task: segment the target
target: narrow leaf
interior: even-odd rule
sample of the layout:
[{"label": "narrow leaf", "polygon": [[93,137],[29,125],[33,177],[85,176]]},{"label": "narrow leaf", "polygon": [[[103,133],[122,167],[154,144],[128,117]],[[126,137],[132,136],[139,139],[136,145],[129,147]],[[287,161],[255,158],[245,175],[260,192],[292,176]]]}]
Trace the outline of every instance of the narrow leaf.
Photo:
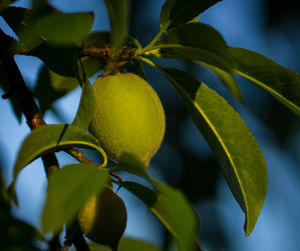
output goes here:
[{"label": "narrow leaf", "polygon": [[38,46],[33,49],[30,54],[39,58],[54,72],[60,75],[70,77],[78,77],[78,67],[77,63],[78,55],[78,50],[75,45],[61,46],[54,46],[44,42]]},{"label": "narrow leaf", "polygon": [[61,229],[64,223],[68,224],[73,221],[80,210],[89,199],[93,195],[101,192],[109,181],[109,172],[105,169],[100,169],[94,166],[87,164],[74,164],[66,166],[52,174],[49,179],[47,196],[42,218],[42,230],[45,232],[53,231],[55,233]]},{"label": "narrow leaf", "polygon": [[156,216],[175,238],[178,244],[178,250],[182,251],[189,250],[195,250],[196,241],[199,225],[197,216],[194,210],[184,195],[179,191],[161,182],[153,181],[158,192],[157,198],[155,203],[150,209],[152,213]]},{"label": "narrow leaf", "polygon": [[268,58],[258,53],[245,49],[239,48],[235,48],[231,47],[230,52],[236,64],[235,71],[242,76],[251,81],[256,85],[270,94],[277,99],[300,117],[300,75],[297,73],[291,70],[281,66]]},{"label": "narrow leaf", "polygon": [[103,156],[104,160],[103,165],[106,165],[107,157],[96,138],[86,131],[74,126],[61,124],[56,124],[54,125],[48,125],[35,129],[28,135],[24,141],[18,154],[17,160],[14,167],[13,174],[13,181],[10,187],[14,197],[15,195],[14,187],[16,179],[20,171],[27,165],[36,159],[47,153],[56,151],[67,148],[74,147],[78,147],[97,150]]},{"label": "narrow leaf", "polygon": [[152,47],[145,55],[166,58],[177,58],[194,60],[218,67],[226,71],[232,72],[232,60],[226,43],[221,35],[214,29],[210,26],[200,23],[189,23],[177,26],[161,37],[156,46]]},{"label": "narrow leaf", "polygon": [[88,79],[86,78],[84,82],[83,80],[82,87],[82,92],[79,106],[75,117],[73,122],[72,123],[73,126],[76,126],[86,131],[88,127],[91,119],[94,112],[94,94],[93,89]]},{"label": "narrow leaf", "polygon": [[254,227],[258,217],[266,195],[267,179],[267,170],[264,158],[256,141],[245,123],[241,118],[225,100],[215,92],[202,83],[192,77],[186,73],[175,69],[163,69],[164,75],[167,77],[177,90],[199,129],[214,152],[221,167],[228,184],[233,194],[246,215],[245,229],[246,237],[250,234]]},{"label": "narrow leaf", "polygon": [[127,0],[105,0],[105,3],[108,11],[111,27],[111,42],[113,46],[117,49],[119,49],[122,45],[124,41],[127,32],[128,18],[128,7]]},{"label": "narrow leaf", "polygon": [[220,80],[224,85],[235,97],[241,101],[243,101],[243,98],[239,87],[234,77],[229,73],[217,67],[203,63],[199,63],[209,69],[213,72],[218,76]]},{"label": "narrow leaf", "polygon": [[120,242],[119,247],[119,251],[158,251],[162,251],[162,249],[148,242],[141,240],[131,238],[127,237],[123,237]]},{"label": "narrow leaf", "polygon": [[123,182],[122,181],[121,186],[125,188],[133,194],[140,199],[149,207],[153,206],[157,198],[157,194],[156,191],[153,190],[138,183],[134,182]]},{"label": "narrow leaf", "polygon": [[183,23],[185,23],[191,20],[206,10],[210,7],[215,4],[222,0],[191,0],[187,1],[177,0],[166,0],[163,6],[162,7],[160,15],[160,23],[161,29],[165,27],[171,28]]}]

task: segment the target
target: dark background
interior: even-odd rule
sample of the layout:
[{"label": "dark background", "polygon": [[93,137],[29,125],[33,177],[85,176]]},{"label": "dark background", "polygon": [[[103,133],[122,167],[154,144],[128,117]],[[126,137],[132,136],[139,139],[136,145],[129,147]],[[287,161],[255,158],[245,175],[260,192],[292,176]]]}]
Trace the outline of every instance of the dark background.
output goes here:
[{"label": "dark background", "polygon": [[[200,218],[201,226],[200,239],[208,250],[262,250],[266,251],[299,250],[300,243],[298,226],[300,225],[300,171],[300,123],[297,117],[273,98],[244,79],[237,78],[246,102],[241,104],[231,96],[212,73],[191,63],[174,60],[162,60],[161,65],[184,69],[214,89],[228,100],[241,115],[256,138],[265,156],[268,168],[268,190],[266,200],[254,231],[247,239],[243,235],[244,215],[230,192],[211,151],[193,123],[172,87],[158,71],[145,66],[148,79],[160,96],[166,112],[167,128],[164,143],[151,163],[150,172],[157,177],[182,190],[195,206]],[[300,4],[292,0],[282,2],[267,0],[224,0],[201,15],[199,21],[212,25],[222,34],[229,45],[251,49],[266,55],[282,65],[300,72]],[[20,207],[13,210],[16,216],[39,228],[39,218],[45,197],[46,181],[43,169],[40,161],[35,161],[23,171],[18,180],[17,187]],[[4,174],[7,184],[11,183],[13,166],[21,141],[30,132],[23,118],[21,125],[13,116],[11,108],[7,100],[0,100],[0,111],[2,119],[0,129],[0,151]],[[131,195],[122,190],[120,192],[127,204],[129,219],[126,235],[144,239],[163,246],[168,237],[159,223],[148,211],[146,207]],[[144,47],[159,30],[159,15],[163,0],[131,0],[131,25],[128,33],[137,38]],[[52,0],[52,5],[66,12],[93,11],[96,17],[93,30],[109,30],[109,23],[103,0]],[[34,87],[42,63],[39,59],[26,56],[16,56],[16,60],[29,87]],[[65,122],[71,122],[76,111],[81,91],[77,89],[65,97],[56,102],[54,106],[65,116]],[[45,115],[46,123],[62,123],[50,112]],[[73,160],[62,154],[58,154],[61,166]],[[13,35],[1,17],[0,25],[8,34]],[[30,1],[17,1],[16,6],[30,6]]]}]

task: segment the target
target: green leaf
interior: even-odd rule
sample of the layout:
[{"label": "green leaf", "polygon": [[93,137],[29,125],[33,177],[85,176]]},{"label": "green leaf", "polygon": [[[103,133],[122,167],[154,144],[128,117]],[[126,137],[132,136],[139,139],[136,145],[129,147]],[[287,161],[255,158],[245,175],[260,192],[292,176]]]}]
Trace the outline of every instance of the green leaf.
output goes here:
[{"label": "green leaf", "polygon": [[173,188],[161,182],[157,181],[152,181],[157,189],[158,193],[156,201],[153,206],[150,207],[151,212],[155,215],[170,232],[176,239],[178,244],[178,250],[182,251],[191,250],[195,250],[196,241],[199,225],[198,218],[193,208],[189,202],[186,198],[180,191]]},{"label": "green leaf", "polygon": [[160,15],[160,23],[161,29],[167,29],[163,27],[166,27],[171,28],[183,23],[185,23],[191,20],[206,10],[210,7],[215,4],[222,0],[191,0],[187,1],[177,0],[166,0],[163,6],[162,7]]},{"label": "green leaf", "polygon": [[105,169],[100,169],[94,166],[87,164],[74,164],[66,166],[52,174],[49,179],[47,196],[42,218],[42,231],[47,232],[52,231],[56,234],[61,229],[64,223],[68,224],[72,222],[80,210],[89,199],[93,195],[102,191],[109,181],[109,172]]},{"label": "green leaf", "polygon": [[4,9],[6,8],[11,4],[17,0],[1,0],[0,3],[0,12]]},{"label": "green leaf", "polygon": [[91,119],[94,112],[94,92],[92,87],[88,79],[86,77],[82,84],[82,92],[79,106],[75,117],[72,123],[73,126],[76,126],[86,131],[88,127]]},{"label": "green leaf", "polygon": [[75,45],[61,46],[54,46],[45,42],[38,46],[33,49],[30,54],[39,58],[54,72],[60,75],[68,77],[78,77],[78,67],[77,63],[78,55],[78,50]]},{"label": "green leaf", "polygon": [[235,48],[231,47],[230,52],[234,60],[236,65],[235,72],[249,80],[262,89],[269,93],[277,99],[300,117],[300,75],[297,73],[291,70],[281,66],[268,58],[258,53],[248,50],[240,48]]},{"label": "green leaf", "polygon": [[229,73],[217,67],[207,64],[199,62],[202,65],[209,69],[213,72],[218,76],[220,80],[224,85],[235,97],[241,101],[243,101],[243,98],[239,87],[234,77]]},{"label": "green leaf", "polygon": [[[39,74],[38,81],[33,93],[35,97],[39,101],[39,105],[42,113],[46,111],[51,108],[52,104],[58,99],[62,97],[73,90],[78,87],[79,83],[77,79],[72,77],[64,77],[53,72],[47,66],[43,66]],[[92,76],[105,66],[102,61],[98,60],[88,57],[83,58],[83,64],[86,71],[87,76],[90,77]]]},{"label": "green leaf", "polygon": [[222,97],[202,83],[186,73],[175,69],[164,69],[162,73],[167,77],[177,90],[183,101],[193,118],[195,122],[211,148],[214,152],[221,167],[228,184],[233,194],[246,215],[245,229],[246,237],[250,234],[254,227],[258,217],[266,195],[267,181],[267,169],[264,158],[256,141],[245,123],[239,115]]},{"label": "green leaf", "polygon": [[[0,86],[3,90],[5,92],[8,94],[12,94],[12,92],[11,85],[9,84],[4,71],[2,61],[0,61]],[[15,95],[11,95],[9,98],[10,103],[16,117],[19,123],[21,122],[22,112],[19,102],[16,97]]]},{"label": "green leaf", "polygon": [[70,44],[75,43],[84,39],[90,30],[93,24],[94,18],[92,13],[73,13],[67,14],[54,10],[50,13],[42,16],[37,20],[26,27],[24,31],[23,38],[26,43],[24,44],[30,44],[32,34],[37,35],[43,39],[56,44]]},{"label": "green leaf", "polygon": [[54,152],[60,150],[73,147],[78,147],[97,150],[103,156],[104,160],[103,166],[106,166],[107,158],[106,154],[101,147],[97,139],[92,135],[84,130],[74,126],[70,125],[58,124],[53,125],[46,125],[39,128],[35,129],[28,135],[24,141],[18,154],[17,160],[14,167],[13,174],[13,181],[10,187],[11,192],[14,198],[16,197],[14,188],[17,176],[22,169],[27,165],[36,159],[50,152]]},{"label": "green leaf", "polygon": [[115,172],[119,171],[123,171],[128,172],[147,179],[149,178],[149,176],[145,169],[147,169],[146,168],[143,163],[133,155],[128,153],[125,153],[120,156],[117,167],[111,168],[111,171]]},{"label": "green leaf", "polygon": [[131,238],[127,237],[123,237],[120,242],[118,251],[162,251],[162,249],[152,244],[145,241]]},{"label": "green leaf", "polygon": [[166,58],[176,58],[194,60],[198,61],[218,67],[226,71],[232,72],[232,60],[226,43],[221,35],[214,29],[210,26],[200,23],[189,23],[180,25],[168,31],[158,42],[156,46],[150,48],[145,54],[150,56]]},{"label": "green leaf", "polygon": [[140,184],[135,182],[122,182],[120,185],[125,188],[133,194],[140,199],[149,207],[153,206],[157,198],[157,194],[156,191],[151,190],[151,189]]},{"label": "green leaf", "polygon": [[105,0],[105,3],[108,11],[111,27],[111,41],[112,45],[116,48],[116,50],[120,48],[123,44],[127,32],[128,18],[128,7],[127,0]]}]

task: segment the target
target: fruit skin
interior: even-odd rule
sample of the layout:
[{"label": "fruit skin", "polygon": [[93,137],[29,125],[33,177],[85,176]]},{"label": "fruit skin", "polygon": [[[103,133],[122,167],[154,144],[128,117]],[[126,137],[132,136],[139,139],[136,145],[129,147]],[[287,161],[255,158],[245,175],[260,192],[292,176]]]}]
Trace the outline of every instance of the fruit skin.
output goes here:
[{"label": "fruit skin", "polygon": [[122,236],[126,227],[127,219],[127,215],[126,208],[121,198],[111,189],[106,187],[100,194],[92,196],[90,200],[86,203],[79,213],[78,220],[83,233],[91,240],[99,244],[106,245],[110,246],[113,250],[117,250],[118,243]]},{"label": "fruit skin", "polygon": [[132,155],[147,166],[150,160],[157,151],[162,142],[165,130],[165,119],[164,110],[159,98],[151,86],[142,78],[136,74],[128,73],[121,73],[119,74],[100,77],[96,80],[93,87],[95,96],[95,110],[89,126],[91,133],[99,140],[101,145],[111,158],[118,160],[125,153]]}]

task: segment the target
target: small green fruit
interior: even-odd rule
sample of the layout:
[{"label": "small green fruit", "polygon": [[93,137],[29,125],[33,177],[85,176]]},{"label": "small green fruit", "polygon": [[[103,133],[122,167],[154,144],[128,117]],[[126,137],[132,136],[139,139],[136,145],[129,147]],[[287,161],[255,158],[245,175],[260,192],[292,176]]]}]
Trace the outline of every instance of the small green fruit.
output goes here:
[{"label": "small green fruit", "polygon": [[91,240],[99,244],[106,245],[110,246],[113,250],[117,250],[117,247],[126,227],[127,219],[127,215],[125,206],[122,200],[114,191],[109,188],[105,188],[101,194],[93,196],[84,206],[80,212],[78,219],[83,233]]},{"label": "small green fruit", "polygon": [[150,160],[157,151],[160,146],[163,139],[165,128],[165,117],[163,108],[159,98],[151,86],[142,78],[137,75],[130,73],[123,73],[99,78],[94,82],[95,104],[95,111],[91,120],[89,128],[91,132],[99,141],[104,150],[114,159],[118,161],[122,154],[131,154],[147,166]]}]

